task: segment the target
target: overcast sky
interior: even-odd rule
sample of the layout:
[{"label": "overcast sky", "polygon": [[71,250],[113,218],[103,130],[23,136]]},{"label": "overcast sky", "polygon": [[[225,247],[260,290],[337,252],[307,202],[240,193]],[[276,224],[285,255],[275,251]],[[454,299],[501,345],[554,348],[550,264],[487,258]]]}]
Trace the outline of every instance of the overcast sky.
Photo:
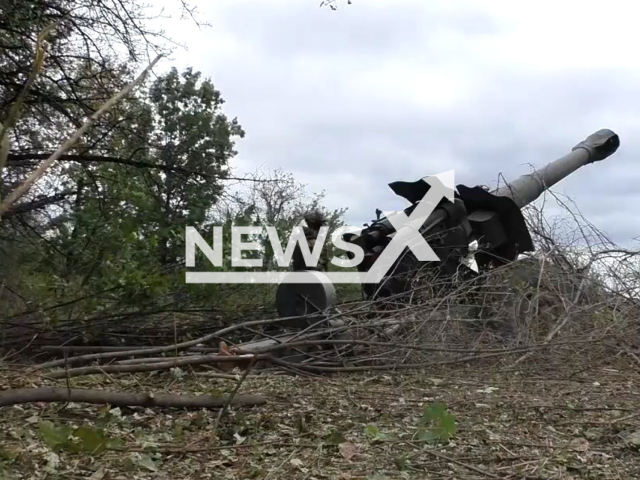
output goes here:
[{"label": "overcast sky", "polygon": [[188,47],[175,53],[173,61],[163,60],[163,68],[190,66],[210,77],[226,101],[225,114],[238,118],[248,135],[238,143],[239,154],[234,164],[237,174],[281,167],[309,185],[310,192],[325,190],[328,207],[349,207],[348,219],[353,226],[372,219],[376,208],[387,210],[403,208],[407,203],[392,194],[386,184],[396,180],[412,180],[454,169],[456,184],[495,186],[500,174],[509,180],[568,153],[575,144],[602,127],[618,132],[622,143],[617,153],[604,162],[586,167],[553,188],[556,192],[571,196],[587,219],[622,244],[640,235],[640,166],[636,166],[640,145],[640,60],[636,9],[631,2],[555,1],[539,0],[531,4],[508,1],[353,0],[352,6],[341,0],[337,11],[319,7],[320,0],[198,0],[199,12],[211,26],[200,31],[191,24],[178,22],[167,26],[168,34]]}]

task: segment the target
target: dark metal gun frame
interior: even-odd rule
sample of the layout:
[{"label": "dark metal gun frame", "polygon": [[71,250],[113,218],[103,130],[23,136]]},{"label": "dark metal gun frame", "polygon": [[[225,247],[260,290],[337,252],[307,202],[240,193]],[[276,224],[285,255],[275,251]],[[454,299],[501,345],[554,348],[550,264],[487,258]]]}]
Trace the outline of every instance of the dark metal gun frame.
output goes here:
[{"label": "dark metal gun frame", "polygon": [[[469,254],[469,246],[474,240],[478,241],[480,249],[474,254],[479,274],[494,266],[503,265],[516,259],[519,254],[533,251],[534,247],[521,209],[535,201],[542,193],[583,166],[606,158],[615,153],[620,144],[619,136],[609,129],[602,129],[591,135],[574,147],[569,154],[530,174],[523,175],[514,181],[490,192],[479,186],[471,188],[461,185],[456,186],[455,198],[453,202],[444,198],[422,226],[420,232],[440,259],[440,262],[419,262],[407,248],[396,262],[387,276],[378,284],[363,284],[363,294],[366,299],[395,296],[409,290],[413,273],[420,268],[432,268],[437,278],[448,280],[460,274],[465,278],[471,278],[477,274],[462,262]],[[358,234],[344,234],[343,240],[359,245],[365,251],[365,257],[358,267],[361,272],[367,272],[395,234],[395,230],[388,218],[384,217],[375,220]],[[404,211],[408,216],[431,187],[428,183],[421,179],[415,182],[395,182],[388,185],[395,193],[412,203]]]}]

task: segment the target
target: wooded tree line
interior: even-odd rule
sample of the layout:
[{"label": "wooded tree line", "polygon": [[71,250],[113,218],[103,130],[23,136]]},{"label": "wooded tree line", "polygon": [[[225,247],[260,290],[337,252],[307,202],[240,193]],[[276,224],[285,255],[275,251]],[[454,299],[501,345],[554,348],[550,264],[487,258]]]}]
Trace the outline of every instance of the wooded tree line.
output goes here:
[{"label": "wooded tree line", "polygon": [[[181,72],[174,68],[136,88],[134,92],[107,113],[0,220],[0,318],[11,319],[26,312],[39,312],[53,321],[93,318],[104,311],[208,307],[229,300],[229,286],[184,285],[184,227],[193,225],[209,240],[212,225],[274,225],[283,233],[301,220],[302,213],[314,207],[324,210],[333,228],[342,224],[344,211],[328,211],[322,206],[323,195],[310,195],[292,175],[277,169],[246,182],[235,179],[229,164],[237,154],[236,145],[246,134],[239,120],[223,113],[224,94],[194,66]],[[33,70],[38,35],[53,25],[46,39],[47,54],[38,75],[23,101],[15,126],[9,131],[10,151],[0,175],[0,198],[5,198],[87,118],[147,66],[149,56],[168,52],[170,39],[149,28],[149,10],[137,0],[4,0],[0,5],[0,121],[5,122]],[[187,14],[192,14],[189,5],[177,0]]]}]

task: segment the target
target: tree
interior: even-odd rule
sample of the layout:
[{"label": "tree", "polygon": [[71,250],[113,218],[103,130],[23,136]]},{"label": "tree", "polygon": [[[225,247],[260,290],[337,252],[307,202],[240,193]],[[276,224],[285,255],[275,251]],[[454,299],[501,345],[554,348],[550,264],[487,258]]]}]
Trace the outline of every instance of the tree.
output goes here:
[{"label": "tree", "polygon": [[[157,80],[150,89],[151,116],[155,118],[148,155],[153,156],[154,163],[170,167],[168,171],[153,171],[146,174],[154,180],[150,192],[153,199],[151,209],[144,209],[146,236],[157,235],[159,260],[162,266],[174,261],[181,256],[184,249],[177,239],[182,238],[185,226],[193,226],[202,224],[223,190],[220,181],[228,176],[228,162],[237,153],[234,149],[234,137],[243,138],[245,133],[236,119],[230,120],[219,110],[224,101],[209,79],[199,83],[200,73],[188,68],[180,77],[175,69]],[[175,167],[199,174],[193,175],[177,172]]]},{"label": "tree", "polygon": [[[348,209],[344,208],[331,211],[324,206],[325,192],[310,194],[306,191],[307,185],[295,180],[292,174],[285,172],[280,168],[261,175],[256,175],[256,182],[251,184],[250,188],[237,192],[233,197],[233,203],[218,210],[218,219],[224,216],[238,219],[242,218],[243,224],[248,224],[250,219],[251,225],[264,227],[269,226],[274,226],[281,240],[287,240],[294,226],[300,225],[306,215],[310,212],[320,212],[325,219],[329,228],[328,241],[335,229],[345,224],[344,215]],[[272,247],[266,233],[255,239],[263,245],[263,270],[269,270],[277,269]],[[332,245],[327,241],[325,254],[332,255]]]},{"label": "tree", "polygon": [[[87,186],[73,214],[75,227],[69,234],[60,229],[57,238],[62,243],[71,243],[64,250],[76,249],[82,244],[97,255],[84,265],[74,264],[75,273],[92,271],[95,278],[106,278],[101,266],[91,266],[98,261],[102,266],[107,254],[112,265],[117,262],[122,268],[143,281],[154,270],[175,266],[184,253],[183,243],[185,227],[202,225],[222,190],[221,180],[227,176],[228,161],[235,155],[234,138],[245,136],[236,119],[230,120],[219,110],[224,100],[208,79],[200,80],[200,74],[189,68],[180,75],[175,69],[160,77],[149,87],[146,97],[133,106],[131,119],[137,135],[112,137],[113,150],[121,157],[132,158],[166,168],[138,170],[131,166],[106,163],[98,166],[89,175],[76,181]],[[106,277],[114,278],[114,271]]]},{"label": "tree", "polygon": [[[228,174],[228,162],[236,153],[234,139],[244,137],[244,132],[236,119],[228,119],[221,110],[224,100],[209,79],[202,79],[200,73],[189,68],[180,74],[174,69],[161,76],[122,105],[113,115],[127,127],[112,132],[102,144],[114,158],[128,160],[70,164],[62,170],[57,180],[73,191],[68,202],[58,204],[54,215],[38,224],[37,257],[47,259],[38,273],[39,283],[45,277],[44,290],[36,295],[42,299],[55,290],[57,298],[90,296],[95,292],[117,289],[119,294],[110,296],[106,303],[118,302],[119,307],[135,306],[184,289],[181,258],[184,253],[185,226],[201,226],[223,190],[222,182]],[[94,310],[105,302],[97,299],[85,302],[86,310]],[[140,169],[135,162],[156,167]]]},{"label": "tree", "polygon": [[[0,197],[12,190],[73,131],[91,114],[133,78],[133,74],[144,64],[148,53],[168,53],[167,38],[148,27],[149,9],[138,0],[98,0],[90,3],[80,0],[5,0],[0,7],[0,121],[5,122],[12,107],[24,92],[24,87],[33,69],[37,36],[51,27],[47,36],[47,52],[41,69],[23,101],[15,127],[10,130],[11,147],[5,168],[0,170]],[[127,100],[115,108],[90,130],[68,155],[63,156],[0,223],[0,290],[17,286],[30,292],[37,285],[57,297],[57,288],[69,278],[62,269],[70,270],[78,263],[87,262],[96,252],[87,245],[70,241],[62,245],[58,240],[79,238],[90,215],[91,199],[99,204],[101,218],[111,219],[118,208],[109,205],[99,184],[106,182],[102,175],[131,176],[132,170],[106,171],[104,164],[122,165],[134,162],[130,157],[115,158],[121,151],[113,141],[114,136],[126,137],[136,133],[138,125],[128,114],[135,100]],[[19,258],[23,278],[18,278],[11,264]],[[27,274],[40,259],[44,261],[34,271],[35,279]],[[101,256],[92,258],[94,264],[99,264]]]},{"label": "tree", "polygon": [[[133,74],[144,64],[149,53],[169,53],[168,40],[161,32],[148,28],[150,8],[137,0],[98,0],[91,2],[80,0],[4,0],[0,6],[0,121],[5,122],[11,108],[18,100],[33,69],[37,36],[46,31],[47,52],[40,71],[24,99],[16,126],[10,131],[11,147],[6,168],[0,174],[0,194],[6,193],[18,184],[72,132],[91,114],[133,78]],[[75,190],[61,188],[55,181],[67,168],[78,169],[84,164],[110,160],[109,137],[118,129],[127,129],[128,125],[113,112],[93,127],[78,145],[51,168],[46,177],[30,191],[13,216],[41,210],[46,207],[72,201]],[[176,4],[189,9],[188,3],[176,0]]]},{"label": "tree", "polygon": [[[211,212],[225,192],[223,182],[228,176],[228,161],[235,155],[234,142],[245,135],[237,120],[228,118],[221,112],[224,101],[211,82],[190,68],[180,73],[174,69],[137,90],[135,94],[118,104],[84,135],[80,142],[49,169],[0,223],[0,304],[10,291],[13,307],[30,311],[46,307],[48,318],[58,321],[100,317],[101,312],[143,308],[168,301],[189,290],[183,283],[184,226],[206,228],[212,224]],[[25,98],[15,127],[11,131],[11,145],[5,170],[0,171],[0,197],[12,190],[91,114],[125,85],[141,69],[149,53],[167,53],[167,37],[148,28],[149,10],[137,0],[6,0],[0,7],[0,121],[5,121],[33,69],[36,37],[49,27],[48,52],[38,76]],[[264,190],[256,193],[259,205],[264,206],[259,220],[249,215],[247,222],[276,223],[282,235],[305,210],[321,203],[323,196],[297,198],[297,182],[280,178],[281,192],[267,190],[267,182],[257,184]],[[210,304],[215,301],[206,288],[195,288]],[[235,215],[225,221],[239,222]]]}]

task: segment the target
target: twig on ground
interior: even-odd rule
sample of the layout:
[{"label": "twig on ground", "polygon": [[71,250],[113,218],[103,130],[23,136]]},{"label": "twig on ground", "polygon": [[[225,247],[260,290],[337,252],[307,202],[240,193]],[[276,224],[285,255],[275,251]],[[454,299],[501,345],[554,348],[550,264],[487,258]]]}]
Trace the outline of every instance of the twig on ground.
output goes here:
[{"label": "twig on ground", "polygon": [[255,360],[250,362],[250,364],[236,384],[234,388],[229,397],[229,400],[219,412],[215,423],[213,428],[212,437],[216,435],[222,417],[226,412],[229,406],[235,397],[241,386],[249,374],[255,364]]}]

